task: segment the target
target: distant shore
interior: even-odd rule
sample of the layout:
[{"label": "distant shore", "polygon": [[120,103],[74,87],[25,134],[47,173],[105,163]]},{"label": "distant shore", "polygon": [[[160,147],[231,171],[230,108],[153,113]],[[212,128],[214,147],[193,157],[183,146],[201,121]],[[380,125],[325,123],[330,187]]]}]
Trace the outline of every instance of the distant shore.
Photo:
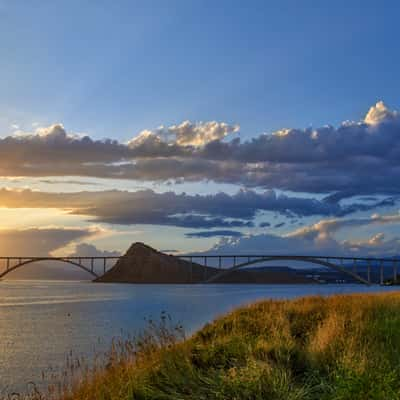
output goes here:
[{"label": "distant shore", "polygon": [[61,393],[58,399],[71,400],[108,399],[112,400],[155,399],[293,399],[395,399],[400,397],[400,372],[398,362],[400,355],[400,293],[386,293],[385,294],[339,295],[328,297],[308,297],[287,301],[262,301],[236,310],[207,325],[190,338],[185,340],[180,327],[170,327],[167,314],[162,314],[160,323],[150,322],[149,327],[141,337],[115,345],[104,365],[91,372],[86,372],[72,388]]}]

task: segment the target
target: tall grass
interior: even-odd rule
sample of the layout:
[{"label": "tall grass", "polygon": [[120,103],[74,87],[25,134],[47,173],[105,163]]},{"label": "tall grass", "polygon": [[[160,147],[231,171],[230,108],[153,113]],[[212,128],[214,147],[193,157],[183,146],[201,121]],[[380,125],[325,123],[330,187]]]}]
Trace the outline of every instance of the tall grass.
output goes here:
[{"label": "tall grass", "polygon": [[93,369],[88,369],[71,385],[54,394],[61,400],[206,399],[252,399],[295,400],[299,399],[362,400],[400,400],[400,294],[391,293],[376,295],[353,295],[328,297],[310,297],[289,301],[263,301],[238,309],[207,325],[189,339],[185,339],[180,328],[174,330],[169,327],[165,315],[159,325],[152,323],[149,328],[140,338],[115,344],[109,355],[107,362]]}]

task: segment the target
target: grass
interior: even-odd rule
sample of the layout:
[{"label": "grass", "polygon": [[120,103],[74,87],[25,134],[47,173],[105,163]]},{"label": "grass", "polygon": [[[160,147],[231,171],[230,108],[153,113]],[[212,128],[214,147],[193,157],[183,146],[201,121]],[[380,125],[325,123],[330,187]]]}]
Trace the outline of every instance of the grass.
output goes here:
[{"label": "grass", "polygon": [[[107,361],[93,369],[86,369],[73,384],[54,391],[52,396],[64,400],[159,400],[200,399],[327,400],[393,400],[400,399],[400,294],[391,294],[336,296],[327,298],[319,297],[310,297],[289,301],[264,301],[240,308],[207,325],[193,336],[185,339],[180,327],[171,329],[167,316],[163,314],[160,325],[150,322],[149,328],[140,337],[115,344],[108,357]],[[36,394],[31,399],[43,398]]]}]

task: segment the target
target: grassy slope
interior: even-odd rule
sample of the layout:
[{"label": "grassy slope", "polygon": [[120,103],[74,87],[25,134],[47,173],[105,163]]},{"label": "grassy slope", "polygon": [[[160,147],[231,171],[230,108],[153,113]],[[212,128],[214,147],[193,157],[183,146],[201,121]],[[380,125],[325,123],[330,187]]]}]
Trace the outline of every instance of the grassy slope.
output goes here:
[{"label": "grassy slope", "polygon": [[155,335],[150,331],[134,344],[124,343],[122,351],[114,351],[108,365],[85,377],[64,399],[84,400],[173,399],[280,399],[284,400],[303,399],[358,399],[367,400],[400,399],[400,294],[341,296],[328,298],[312,297],[289,301],[265,301],[241,308],[209,324],[190,339],[179,343],[162,326]]}]

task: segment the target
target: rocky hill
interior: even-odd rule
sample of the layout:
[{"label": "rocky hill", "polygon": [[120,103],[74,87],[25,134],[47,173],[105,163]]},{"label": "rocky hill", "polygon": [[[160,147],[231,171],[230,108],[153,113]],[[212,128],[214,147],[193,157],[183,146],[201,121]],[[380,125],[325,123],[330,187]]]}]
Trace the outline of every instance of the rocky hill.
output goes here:
[{"label": "rocky hill", "polygon": [[[198,264],[183,260],[171,255],[164,254],[142,243],[137,242],[132,245],[125,254],[115,265],[112,269],[96,280],[96,282],[143,283],[162,283],[166,284],[181,283],[199,283],[217,273],[220,270],[210,267],[204,267]],[[269,271],[265,270],[258,272],[254,270],[248,271],[244,270],[236,271],[222,278],[217,283],[311,283],[312,281],[304,277],[285,271]]]}]

